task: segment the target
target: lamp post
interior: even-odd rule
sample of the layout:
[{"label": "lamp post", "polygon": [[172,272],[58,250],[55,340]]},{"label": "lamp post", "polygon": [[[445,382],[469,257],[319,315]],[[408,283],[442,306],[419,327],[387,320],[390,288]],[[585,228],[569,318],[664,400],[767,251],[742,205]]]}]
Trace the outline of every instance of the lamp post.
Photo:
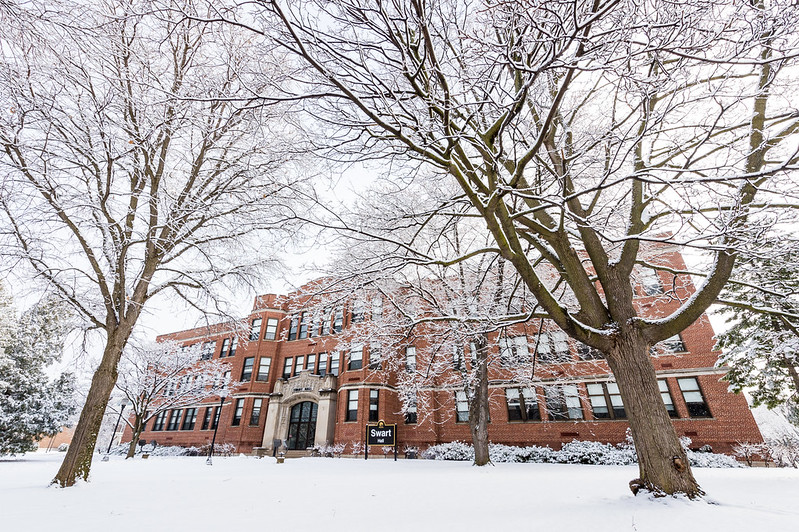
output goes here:
[{"label": "lamp post", "polygon": [[214,432],[211,445],[209,451],[208,457],[206,463],[208,465],[212,465],[212,458],[214,450],[216,435],[217,437],[218,426],[221,419],[221,413],[224,402],[226,398],[225,396],[222,396],[220,402],[217,413],[215,417],[214,424]]},{"label": "lamp post", "polygon": [[124,399],[120,405],[121,407],[119,413],[118,418],[115,425],[114,430],[110,439],[105,458],[103,459],[107,460],[109,453],[114,441],[115,437],[117,431],[124,411],[127,405]]}]

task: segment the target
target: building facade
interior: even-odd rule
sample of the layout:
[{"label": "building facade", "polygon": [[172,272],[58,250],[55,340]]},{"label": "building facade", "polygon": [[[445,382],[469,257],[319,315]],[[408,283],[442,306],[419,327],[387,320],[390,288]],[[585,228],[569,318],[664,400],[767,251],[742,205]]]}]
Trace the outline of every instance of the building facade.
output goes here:
[{"label": "building facade", "polygon": [[[141,438],[163,445],[200,446],[208,444],[217,429],[217,443],[235,444],[238,452],[272,452],[282,445],[299,455],[318,445],[347,444],[347,453],[363,445],[366,425],[380,420],[397,424],[398,450],[421,449],[439,443],[470,440],[468,399],[457,376],[470,370],[470,344],[444,355],[450,369],[409,387],[409,375],[421,374],[435,349],[436,335],[409,335],[387,353],[384,345],[360,340],[352,333],[382,312],[379,304],[344,299],[329,303],[322,312],[310,311],[309,296],[290,297],[267,294],[256,298],[250,315],[240,323],[199,328],[161,336],[188,345],[202,343],[202,358],[220,358],[230,362],[232,378],[242,383],[222,404],[218,399],[169,411],[149,422]],[[586,346],[579,345],[548,324],[535,320],[486,335],[492,360],[489,370],[490,421],[489,440],[510,445],[546,445],[556,448],[575,439],[618,443],[625,440],[628,426],[619,391],[604,360]],[[730,453],[734,443],[763,441],[744,397],[727,392],[723,368],[717,368],[712,327],[706,315],[675,337],[654,347],[652,355],[664,403],[679,436],[690,437],[692,449],[708,445],[716,452]],[[642,312],[654,315],[673,310],[694,291],[689,278],[668,277],[661,272],[640,284],[638,302]],[[520,378],[517,364],[507,359],[532,361],[527,378]],[[669,259],[674,266],[684,270],[681,257],[675,252]],[[673,294],[663,297],[665,285]],[[130,439],[129,428],[123,440]]]}]

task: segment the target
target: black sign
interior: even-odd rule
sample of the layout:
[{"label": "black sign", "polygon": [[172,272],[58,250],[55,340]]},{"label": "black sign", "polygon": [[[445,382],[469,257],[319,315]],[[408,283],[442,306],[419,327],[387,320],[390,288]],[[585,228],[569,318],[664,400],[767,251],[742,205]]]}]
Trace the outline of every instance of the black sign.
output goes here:
[{"label": "black sign", "polygon": [[381,421],[375,425],[367,425],[367,434],[366,443],[370,446],[396,446],[396,424],[388,425]]}]

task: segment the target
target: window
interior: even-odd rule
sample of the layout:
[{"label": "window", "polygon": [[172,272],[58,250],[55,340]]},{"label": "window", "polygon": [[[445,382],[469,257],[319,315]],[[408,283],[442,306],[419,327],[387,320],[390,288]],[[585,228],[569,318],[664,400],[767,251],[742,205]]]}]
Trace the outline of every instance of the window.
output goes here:
[{"label": "window", "polygon": [[347,409],[346,414],[345,421],[357,421],[358,397],[358,390],[349,390],[348,393]]},{"label": "window", "polygon": [[293,357],[287,357],[284,361],[284,366],[282,376],[282,378],[286,379],[292,376],[293,361]]},{"label": "window", "polygon": [[293,375],[298,375],[303,369],[304,364],[305,360],[305,355],[295,356],[295,362]]},{"label": "window", "polygon": [[247,357],[244,359],[244,363],[240,380],[244,382],[250,381],[252,377],[254,364],[254,357]]},{"label": "window", "polygon": [[670,417],[675,418],[679,416],[677,412],[670,393],[668,385],[666,380],[658,380],[658,384],[663,401],[668,413]]},{"label": "window", "polygon": [[209,427],[211,420],[212,411],[212,407],[206,407],[204,416],[201,428],[201,430],[207,430]]},{"label": "window", "polygon": [[600,360],[604,358],[601,352],[598,350],[585,344],[579,343],[577,347],[577,354],[579,359],[583,361],[596,360]]},{"label": "window", "polygon": [[164,428],[167,411],[161,411],[156,417],[151,431],[162,431]]},{"label": "window", "polygon": [[351,323],[356,323],[364,321],[365,317],[365,310],[363,301],[354,301],[351,316]]},{"label": "window", "polygon": [[568,337],[565,332],[559,330],[545,333],[539,333],[537,349],[538,361],[545,364],[550,363],[563,363],[571,361],[571,355],[569,351]]},{"label": "window", "polygon": [[416,370],[416,350],[415,346],[407,346],[405,352],[406,350],[405,357],[405,366],[407,371],[412,372]]},{"label": "window", "polygon": [[318,374],[321,376],[325,376],[327,373],[327,364],[328,356],[325,352],[319,354]]},{"label": "window", "polygon": [[271,357],[260,357],[258,372],[256,377],[256,381],[263,382],[268,381],[269,373],[271,365]]},{"label": "window", "polygon": [[500,352],[500,364],[506,367],[511,367],[519,364],[523,364],[529,361],[529,354],[527,337],[522,335],[514,337],[502,337],[499,342]]},{"label": "window", "polygon": [[379,342],[371,342],[369,350],[369,364],[368,368],[371,370],[380,370],[382,367],[382,344]]},{"label": "window", "polygon": [[379,413],[378,409],[379,405],[379,389],[371,389],[369,397],[369,421],[374,422],[379,421]]},{"label": "window", "polygon": [[217,407],[214,407],[214,411],[213,420],[210,428],[212,429],[216,429],[218,425],[221,414],[221,408]]},{"label": "window", "polygon": [[331,318],[330,309],[323,309],[321,317],[321,320],[319,324],[319,335],[324,336],[328,334],[330,325]]},{"label": "window", "polygon": [[371,320],[379,320],[382,318],[383,310],[383,303],[382,298],[378,297],[371,300]]},{"label": "window", "polygon": [[216,346],[216,341],[209,341],[203,343],[201,347],[200,360],[210,360],[213,356]]},{"label": "window", "polygon": [[340,355],[337,351],[330,354],[330,373],[335,376],[338,376],[339,374]]},{"label": "window", "polygon": [[333,323],[333,332],[336,333],[341,332],[343,327],[343,308],[339,307],[335,309],[335,315]]},{"label": "window", "polygon": [[677,378],[679,387],[681,391],[689,413],[690,417],[711,417],[711,414],[705,401],[697,379],[693,377],[689,378]]},{"label": "window", "polygon": [[405,424],[413,424],[417,423],[417,397],[415,394],[409,398],[406,406],[405,413]]},{"label": "window", "polygon": [[685,346],[679,334],[677,334],[656,344],[650,350],[650,354],[654,355],[686,352]]},{"label": "window", "polygon": [[644,293],[649,296],[661,294],[663,293],[663,287],[660,281],[660,279],[656,271],[648,268],[643,268],[639,271],[639,275]]},{"label": "window", "polygon": [[453,348],[453,357],[452,361],[453,365],[453,369],[456,371],[464,371],[466,370],[463,346],[458,345]]},{"label": "window", "polygon": [[316,362],[316,355],[314,354],[310,354],[308,355],[307,356],[306,364],[306,368],[310,373],[315,374],[316,374],[316,370],[315,366]]},{"label": "window", "polygon": [[235,408],[231,425],[234,426],[238,426],[240,425],[243,413],[244,399],[237,399],[236,401]]},{"label": "window", "polygon": [[166,429],[169,431],[175,431],[179,429],[182,409],[172,409],[170,419]]},{"label": "window", "polygon": [[230,338],[225,338],[224,340],[223,338],[222,346],[220,352],[220,358],[227,356],[227,353],[230,347]]},{"label": "window", "polygon": [[230,357],[234,356],[236,352],[237,347],[238,337],[233,337],[228,355]]},{"label": "window", "polygon": [[477,343],[471,342],[469,344],[469,359],[472,366],[474,368],[477,364],[477,358],[478,348],[476,344]]},{"label": "window", "polygon": [[315,336],[319,336],[319,327],[320,317],[317,311],[309,320],[308,333],[308,337],[310,338]]},{"label": "window", "polygon": [[251,341],[257,341],[260,337],[261,326],[262,322],[262,318],[255,318],[251,324],[251,329],[249,339]]},{"label": "window", "polygon": [[456,422],[469,422],[469,408],[467,396],[465,391],[458,391],[455,393],[456,407]]},{"label": "window", "polygon": [[686,350],[685,346],[679,334],[677,334],[665,340],[661,343],[666,350],[673,353],[680,352],[685,352]]},{"label": "window", "polygon": [[593,417],[597,419],[622,419],[626,418],[626,414],[618,387],[617,383],[591,383],[587,385],[588,396],[591,406]]},{"label": "window", "polygon": [[250,418],[249,425],[254,426],[260,425],[259,424],[262,405],[263,400],[261,398],[257,398],[253,400],[253,405]]},{"label": "window", "polygon": [[264,338],[266,340],[275,340],[276,338],[278,323],[278,318],[268,318],[267,320]]},{"label": "window", "polygon": [[289,329],[288,340],[297,340],[297,334],[299,322],[299,318],[295,315],[290,318],[290,325]]},{"label": "window", "polygon": [[555,385],[545,387],[546,407],[550,420],[555,421],[569,419],[583,419],[582,409],[576,385]]},{"label": "window", "polygon": [[182,430],[193,430],[195,427],[197,416],[197,408],[188,408],[185,415],[181,429]]},{"label": "window", "polygon": [[508,409],[508,421],[540,421],[540,417],[535,390],[531,388],[508,388],[505,390]]},{"label": "window", "polygon": [[302,311],[299,318],[300,322],[298,339],[304,339],[308,337],[308,328],[307,313]]},{"label": "window", "polygon": [[348,370],[357,370],[362,369],[363,355],[363,344],[355,344],[350,351],[349,356]]}]

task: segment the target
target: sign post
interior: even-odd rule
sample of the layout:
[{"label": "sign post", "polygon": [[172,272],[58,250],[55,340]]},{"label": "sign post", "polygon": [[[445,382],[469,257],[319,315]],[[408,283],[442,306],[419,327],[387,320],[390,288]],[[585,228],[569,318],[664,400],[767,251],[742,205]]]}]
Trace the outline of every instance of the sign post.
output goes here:
[{"label": "sign post", "polygon": [[397,424],[386,424],[382,419],[376,424],[366,424],[366,431],[365,459],[368,459],[368,452],[369,446],[389,446],[394,448],[394,460],[397,460],[396,430]]}]

